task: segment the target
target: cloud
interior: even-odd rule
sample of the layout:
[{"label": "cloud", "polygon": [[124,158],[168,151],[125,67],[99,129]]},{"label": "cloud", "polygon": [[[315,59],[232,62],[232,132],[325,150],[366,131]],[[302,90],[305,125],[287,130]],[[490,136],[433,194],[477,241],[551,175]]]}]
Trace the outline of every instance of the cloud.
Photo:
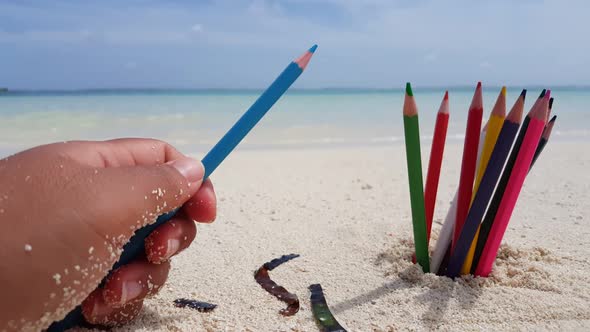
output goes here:
[{"label": "cloud", "polygon": [[125,63],[124,67],[127,69],[128,69],[132,70],[137,68],[138,66],[138,64],[134,61],[130,61],[126,63]]},{"label": "cloud", "polygon": [[8,32],[0,30],[0,42],[30,42],[34,43],[39,42],[72,43],[86,41],[92,37],[93,33],[86,29],[74,30],[69,31],[65,30],[32,30],[20,32]]},{"label": "cloud", "polygon": [[429,63],[436,61],[438,58],[438,54],[434,52],[433,52],[425,55],[423,59],[424,59],[424,62]]},{"label": "cloud", "polygon": [[199,33],[203,31],[203,27],[202,24],[194,24],[191,28],[192,31],[198,33]]},{"label": "cloud", "polygon": [[[590,84],[590,45],[579,41],[587,39],[590,23],[586,18],[590,3],[582,0],[569,0],[566,6],[557,0],[515,2],[506,0],[477,2],[466,0],[435,1],[431,0],[404,1],[400,0],[222,0],[191,2],[158,0],[125,2],[112,0],[79,2],[57,0],[50,2],[0,2],[0,45],[3,60],[0,70],[7,77],[17,77],[24,68],[22,53],[37,57],[28,64],[58,69],[66,63],[72,75],[60,79],[86,78],[90,83],[99,81],[93,77],[133,60],[151,70],[136,81],[143,84],[147,79],[166,86],[210,84],[218,86],[246,85],[261,86],[267,82],[265,68],[279,68],[285,60],[314,43],[320,44],[312,69],[297,83],[305,87],[342,86],[390,87],[398,81],[415,80],[431,85],[465,84],[478,79],[508,84],[543,83],[549,80],[555,83]],[[104,66],[88,75],[88,63],[93,56]],[[118,85],[116,72],[100,81],[100,85]],[[237,55],[250,65],[242,67],[234,62]],[[428,66],[424,63],[436,63],[436,73]],[[552,67],[539,72],[549,61]]]},{"label": "cloud", "polygon": [[185,31],[173,30],[168,30],[153,28],[139,29],[133,28],[122,29],[118,30],[110,29],[102,32],[98,37],[100,42],[109,44],[126,45],[154,45],[177,44],[184,44],[191,43],[190,33]]}]

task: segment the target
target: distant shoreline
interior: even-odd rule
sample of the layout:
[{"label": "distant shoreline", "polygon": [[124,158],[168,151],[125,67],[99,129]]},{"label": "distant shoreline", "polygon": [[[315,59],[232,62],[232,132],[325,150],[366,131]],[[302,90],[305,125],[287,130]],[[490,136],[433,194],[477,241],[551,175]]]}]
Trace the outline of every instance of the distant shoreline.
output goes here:
[{"label": "distant shoreline", "polygon": [[[250,89],[228,88],[121,88],[103,88],[81,89],[16,89],[0,88],[0,92],[4,95],[62,95],[111,94],[217,94],[242,94],[259,93],[265,90],[254,88]],[[300,94],[329,93],[348,93],[352,94],[357,93],[399,93],[403,92],[403,87],[398,88],[340,88],[290,89],[289,93]],[[474,86],[453,86],[449,87],[423,86],[424,87],[417,86],[414,90],[427,92],[430,91],[472,91]],[[565,86],[551,86],[552,91],[586,91],[590,90],[590,86]],[[537,85],[525,86],[510,86],[508,90],[520,90],[524,88],[531,90],[542,89],[546,87]],[[502,86],[486,86],[485,89],[500,89]]]}]

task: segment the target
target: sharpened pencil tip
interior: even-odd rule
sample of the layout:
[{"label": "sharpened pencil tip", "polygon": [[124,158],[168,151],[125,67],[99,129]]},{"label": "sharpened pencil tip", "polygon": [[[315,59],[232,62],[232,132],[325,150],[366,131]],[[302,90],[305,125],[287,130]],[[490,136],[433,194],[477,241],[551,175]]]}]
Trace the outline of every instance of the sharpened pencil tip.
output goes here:
[{"label": "sharpened pencil tip", "polygon": [[504,119],[506,115],[506,86],[502,87],[501,91],[498,96],[495,104],[493,107],[491,114],[501,118]]},{"label": "sharpened pencil tip", "polygon": [[417,108],[415,101],[413,97],[413,92],[411,86],[411,85],[408,81],[406,84],[406,92],[404,96],[403,115],[406,116],[410,117],[417,116],[418,111]]},{"label": "sharpened pencil tip", "polygon": [[548,104],[551,93],[551,91],[550,90],[546,90],[546,92],[543,98],[539,100],[535,104],[529,113],[530,118],[535,118],[539,120],[541,120],[546,124],[548,120],[549,112]]},{"label": "sharpened pencil tip", "polygon": [[481,82],[478,82],[477,86],[474,93],[469,109],[469,113],[473,110],[483,111],[483,97],[482,86]]},{"label": "sharpened pencil tip", "polygon": [[406,85],[406,94],[409,96],[413,96],[413,93],[410,82],[407,82]]},{"label": "sharpened pencil tip", "polygon": [[310,61],[318,45],[314,45],[307,51],[294,61],[301,69],[301,70],[305,70],[305,69]]},{"label": "sharpened pencil tip", "polygon": [[526,89],[523,89],[519,97],[515,102],[512,108],[506,117],[506,120],[515,123],[521,123],[522,118],[524,110],[524,107],[527,91]]},{"label": "sharpened pencil tip", "polygon": [[553,106],[553,103],[554,99],[552,96],[549,100],[549,109],[551,110]]},{"label": "sharpened pencil tip", "polygon": [[546,93],[546,89],[543,89],[540,95],[539,94],[539,99],[543,98],[544,97]]},{"label": "sharpened pencil tip", "polygon": [[548,140],[550,136],[552,131],[555,124],[556,116],[554,116],[549,122],[545,128],[542,134],[542,137],[546,140]]},{"label": "sharpened pencil tip", "polygon": [[438,113],[447,114],[449,114],[449,108],[448,95],[448,91],[445,91],[445,94],[441,103]]}]

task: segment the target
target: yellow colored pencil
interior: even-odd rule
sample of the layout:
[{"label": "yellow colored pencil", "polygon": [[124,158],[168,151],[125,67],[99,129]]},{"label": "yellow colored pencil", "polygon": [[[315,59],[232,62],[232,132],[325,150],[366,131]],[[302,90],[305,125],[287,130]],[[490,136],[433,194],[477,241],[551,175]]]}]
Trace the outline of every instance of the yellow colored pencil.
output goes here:
[{"label": "yellow colored pencil", "polygon": [[[472,202],[476,194],[480,183],[496,143],[498,137],[503,125],[506,115],[506,87],[503,86],[498,96],[489,118],[488,123],[488,128],[486,134],[477,172],[472,197]],[[469,274],[473,260],[476,245],[478,240],[479,228],[478,228],[469,250],[467,256],[461,269],[461,275]]]}]

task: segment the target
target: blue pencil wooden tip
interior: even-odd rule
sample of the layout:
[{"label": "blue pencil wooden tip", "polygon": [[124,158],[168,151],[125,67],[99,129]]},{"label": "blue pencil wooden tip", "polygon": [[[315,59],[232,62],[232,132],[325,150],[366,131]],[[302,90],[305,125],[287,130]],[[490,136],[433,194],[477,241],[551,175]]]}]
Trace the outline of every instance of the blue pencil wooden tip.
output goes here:
[{"label": "blue pencil wooden tip", "polygon": [[314,53],[317,48],[317,44],[314,44],[309,50],[309,52]]}]

